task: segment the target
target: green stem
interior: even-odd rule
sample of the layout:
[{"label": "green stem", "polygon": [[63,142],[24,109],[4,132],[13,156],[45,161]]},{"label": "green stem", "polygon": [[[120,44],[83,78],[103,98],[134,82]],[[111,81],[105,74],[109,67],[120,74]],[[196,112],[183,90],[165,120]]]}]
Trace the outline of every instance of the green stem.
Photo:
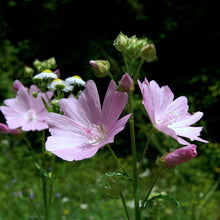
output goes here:
[{"label": "green stem", "polygon": [[116,155],[112,149],[109,143],[107,146],[115,161],[117,165],[123,172],[126,176],[129,176],[125,170],[124,170],[119,161]]},{"label": "green stem", "polygon": [[[41,173],[42,186],[42,190],[44,203],[45,214],[46,216],[47,210],[47,189],[46,178],[43,173],[42,175]],[[45,149],[45,130],[43,130],[42,133],[42,152],[44,155]],[[43,165],[44,159],[42,162],[42,167]]]},{"label": "green stem", "polygon": [[146,153],[148,149],[151,137],[153,133],[154,129],[153,127],[150,132],[149,136],[144,149],[140,163],[138,169],[138,174],[140,174],[144,159],[146,155]]},{"label": "green stem", "polygon": [[127,220],[131,220],[130,219],[127,208],[123,194],[121,193],[120,195],[123,205],[127,218]]},{"label": "green stem", "polygon": [[128,62],[126,57],[124,53],[123,52],[123,56],[125,65],[126,72],[130,75],[129,70]]},{"label": "green stem", "polygon": [[53,155],[52,160],[52,167],[50,179],[49,192],[49,199],[48,203],[46,216],[46,220],[49,220],[50,216],[50,212],[52,199],[53,188],[55,177],[55,161],[56,157],[57,156]]},{"label": "green stem", "polygon": [[148,191],[147,195],[145,199],[149,199],[148,198],[150,195],[153,189],[153,188],[155,185],[162,171],[162,168],[160,168],[155,178]]},{"label": "green stem", "polygon": [[144,60],[142,57],[141,60],[137,69],[137,71],[134,76],[134,81],[135,83],[137,79],[140,72],[142,66],[144,62]]},{"label": "green stem", "polygon": [[133,191],[135,210],[135,220],[140,220],[139,204],[138,189],[138,181],[137,164],[136,146],[135,135],[134,122],[133,105],[133,95],[131,92],[128,96],[128,110],[130,114],[131,112],[131,116],[129,120],[130,130],[131,140],[132,156],[133,164],[132,162],[133,168],[133,181],[134,179],[133,187]]},{"label": "green stem", "polygon": [[31,198],[29,197],[30,202],[33,209],[36,213],[38,217],[39,220],[41,220],[42,219],[38,211]]}]

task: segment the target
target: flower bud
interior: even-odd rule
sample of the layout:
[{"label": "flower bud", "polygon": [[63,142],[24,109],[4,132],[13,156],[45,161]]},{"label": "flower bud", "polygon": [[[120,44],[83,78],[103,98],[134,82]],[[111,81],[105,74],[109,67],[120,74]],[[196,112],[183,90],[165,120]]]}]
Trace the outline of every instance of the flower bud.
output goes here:
[{"label": "flower bud", "polygon": [[142,47],[141,51],[141,55],[147,62],[151,62],[156,59],[156,49],[154,44],[149,44],[145,45],[144,47]]},{"label": "flower bud", "polygon": [[126,92],[128,93],[129,92],[133,90],[134,88],[133,81],[129,75],[129,74],[126,73],[126,75],[125,73],[119,83],[119,91]]},{"label": "flower bud", "polygon": [[12,90],[13,92],[17,92],[22,85],[23,87],[23,85],[19,80],[15,80],[13,84]]},{"label": "flower bud", "polygon": [[196,145],[188,145],[170,153],[166,154],[159,159],[160,164],[166,168],[172,168],[176,166],[184,163],[197,156]]},{"label": "flower bud", "polygon": [[111,65],[110,64],[107,60],[91,60],[89,63],[91,66],[93,70],[95,75],[100,78],[107,76],[110,72]]},{"label": "flower bud", "polygon": [[33,61],[33,66],[38,69],[38,67],[41,67],[41,61],[37,59],[35,59],[34,63]]},{"label": "flower bud", "polygon": [[24,69],[25,75],[28,76],[32,76],[34,73],[34,69],[28,66],[25,66]]},{"label": "flower bud", "polygon": [[6,134],[17,135],[21,133],[21,130],[17,129],[10,129],[6,124],[0,123],[0,134]]},{"label": "flower bud", "polygon": [[51,58],[50,58],[46,61],[49,66],[49,69],[53,69],[56,68],[56,61],[54,57],[53,57]]},{"label": "flower bud", "polygon": [[128,39],[128,37],[121,32],[120,32],[116,39],[115,39],[113,44],[118,51],[123,52],[126,48],[127,43]]}]

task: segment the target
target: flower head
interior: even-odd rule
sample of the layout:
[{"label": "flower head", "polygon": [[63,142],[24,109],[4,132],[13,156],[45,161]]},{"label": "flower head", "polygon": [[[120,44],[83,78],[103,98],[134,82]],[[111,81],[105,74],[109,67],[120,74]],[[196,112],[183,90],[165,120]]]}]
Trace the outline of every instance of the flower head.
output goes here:
[{"label": "flower head", "polygon": [[184,147],[183,147],[165,155],[161,158],[160,157],[160,162],[167,168],[175,167],[176,166],[184,163],[192,159],[197,156],[196,145],[189,145]]},{"label": "flower head", "polygon": [[[15,129],[20,127],[24,131],[30,131],[47,129],[48,127],[47,123],[45,121],[46,116],[48,112],[47,111],[42,101],[42,98],[47,101],[46,95],[41,93],[38,88],[34,85],[31,86],[29,90],[25,87],[23,86],[24,85],[20,86],[17,92],[16,98],[8,99],[4,101],[5,106],[1,106],[0,109],[4,115],[6,119],[8,127],[11,129]],[[33,95],[31,94],[35,92],[39,92],[37,98],[33,97]],[[52,97],[52,93],[48,91],[47,95],[50,99]]]},{"label": "flower head", "polygon": [[186,145],[191,144],[179,136],[188,138],[192,141],[196,140],[202,142],[207,143],[207,141],[200,138],[200,133],[203,127],[192,127],[190,126],[200,120],[203,115],[203,112],[197,112],[192,115],[188,112],[188,108],[187,99],[184,95],[174,100],[174,95],[168,86],[164,86],[160,88],[158,84],[154,81],[149,82],[146,78],[142,84],[139,80],[138,83],[140,88],[143,96],[143,103],[153,125],[160,131],[174,138],[181,144]]},{"label": "flower head", "polygon": [[53,91],[58,90],[66,92],[71,92],[73,88],[74,87],[65,81],[61,79],[56,79],[54,80],[49,84],[48,85],[47,87],[51,90]]},{"label": "flower head", "polygon": [[85,81],[83,81],[81,77],[77,75],[74,76],[70,77],[69,77],[65,79],[66,82],[71,85],[76,85],[77,84],[79,86],[85,86]]},{"label": "flower head", "polygon": [[34,79],[57,79],[57,74],[52,72],[52,71],[47,69],[42,72],[34,76]]},{"label": "flower head", "polygon": [[85,86],[85,90],[80,94],[78,99],[72,96],[66,99],[59,100],[60,109],[64,112],[64,115],[53,113],[48,113],[47,122],[52,136],[48,137],[46,144],[46,149],[61,158],[68,161],[79,160],[91,157],[103,146],[114,141],[114,136],[122,130],[123,130],[130,115],[125,116],[119,120],[118,119],[124,108],[127,102],[127,94],[125,93],[116,91],[116,87],[114,81],[110,82],[102,107],[101,106],[97,89],[94,81],[88,80]]}]

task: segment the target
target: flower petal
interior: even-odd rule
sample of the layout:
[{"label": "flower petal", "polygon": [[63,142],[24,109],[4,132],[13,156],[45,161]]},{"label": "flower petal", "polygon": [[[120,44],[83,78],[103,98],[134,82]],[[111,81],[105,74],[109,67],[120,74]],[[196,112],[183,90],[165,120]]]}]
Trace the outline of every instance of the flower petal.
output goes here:
[{"label": "flower petal", "polygon": [[79,139],[67,137],[53,136],[49,136],[46,142],[46,150],[50,151],[57,156],[63,159],[64,160],[71,161],[76,160],[80,160],[92,157],[98,150],[100,148],[91,145],[89,144],[83,143],[83,141],[80,137]]},{"label": "flower petal", "polygon": [[65,115],[73,119],[79,123],[79,124],[83,123],[84,124],[100,124],[101,122],[101,109],[99,97],[97,89],[95,84],[92,80],[88,80],[85,86],[85,90],[81,93],[78,99],[74,97],[66,98],[68,99],[63,99],[59,100],[60,108],[64,111],[64,115]]},{"label": "flower petal", "polygon": [[105,130],[106,131],[110,130],[115,124],[121,114],[127,103],[127,98],[128,100],[127,93],[123,92],[118,92],[117,93],[115,84],[113,80],[112,79],[107,90],[103,104],[102,109],[102,118],[103,126]]}]

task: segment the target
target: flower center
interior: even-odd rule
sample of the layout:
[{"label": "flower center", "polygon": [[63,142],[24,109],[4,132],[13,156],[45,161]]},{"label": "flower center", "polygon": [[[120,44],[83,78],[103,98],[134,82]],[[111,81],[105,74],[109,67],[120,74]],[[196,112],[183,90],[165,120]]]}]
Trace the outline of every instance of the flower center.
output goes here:
[{"label": "flower center", "polygon": [[37,115],[35,111],[32,109],[28,110],[29,111],[25,114],[25,118],[26,118],[28,122],[35,121],[37,119]]},{"label": "flower center", "polygon": [[99,143],[104,140],[104,139],[106,135],[104,134],[103,127],[101,125],[91,124],[92,125],[88,125],[86,129],[86,135],[90,144],[94,145]]},{"label": "flower center", "polygon": [[167,126],[171,125],[178,120],[179,116],[179,114],[173,111],[169,111],[161,113],[157,120],[156,121],[159,126]]}]

